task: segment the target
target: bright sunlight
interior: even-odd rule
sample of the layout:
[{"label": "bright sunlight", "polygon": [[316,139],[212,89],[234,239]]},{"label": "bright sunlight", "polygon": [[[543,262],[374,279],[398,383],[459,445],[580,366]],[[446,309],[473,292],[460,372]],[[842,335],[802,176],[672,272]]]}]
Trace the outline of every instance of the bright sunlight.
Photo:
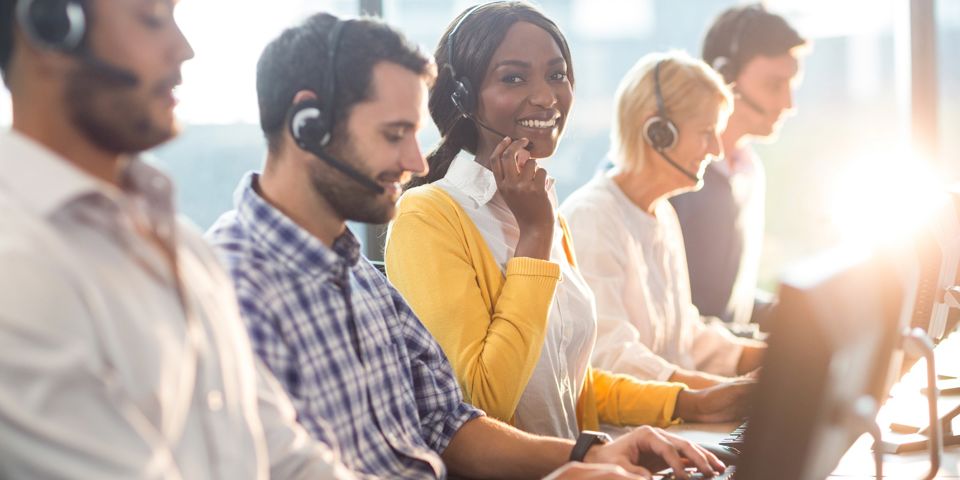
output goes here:
[{"label": "bright sunlight", "polygon": [[948,201],[946,175],[932,167],[930,161],[903,150],[892,152],[888,150],[869,152],[848,163],[827,180],[830,184],[827,205],[829,217],[842,242],[866,246],[889,246],[910,238],[919,228],[930,224]]}]

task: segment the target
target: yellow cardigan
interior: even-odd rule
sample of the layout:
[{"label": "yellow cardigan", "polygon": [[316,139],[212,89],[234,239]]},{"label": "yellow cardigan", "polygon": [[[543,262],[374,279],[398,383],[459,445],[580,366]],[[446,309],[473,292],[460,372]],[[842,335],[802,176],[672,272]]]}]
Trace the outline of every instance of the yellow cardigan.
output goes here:
[{"label": "yellow cardigan", "polygon": [[[451,363],[467,401],[484,410],[492,417],[511,423],[521,396],[539,359],[545,336],[549,309],[561,274],[557,263],[531,258],[511,258],[503,275],[480,232],[458,203],[439,187],[427,185],[406,191],[400,200],[398,216],[389,229],[385,255],[388,276],[441,346]],[[630,376],[589,368],[577,405],[578,426],[582,429],[598,429],[600,422],[616,425],[671,425],[677,394],[686,386],[676,383],[640,381]],[[570,237],[561,218],[565,249],[571,265],[575,265]]]}]

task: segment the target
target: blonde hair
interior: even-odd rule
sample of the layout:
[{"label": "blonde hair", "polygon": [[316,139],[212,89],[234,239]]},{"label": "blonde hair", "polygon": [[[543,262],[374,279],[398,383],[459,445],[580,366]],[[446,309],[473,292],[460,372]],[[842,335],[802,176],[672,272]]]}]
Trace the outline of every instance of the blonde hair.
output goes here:
[{"label": "blonde hair", "polygon": [[611,133],[611,160],[623,170],[640,171],[646,163],[643,130],[644,122],[651,116],[657,114],[657,104],[655,92],[654,71],[656,65],[662,61],[659,73],[660,90],[663,98],[666,115],[676,124],[694,116],[712,101],[719,103],[724,116],[731,114],[733,103],[732,93],[719,75],[702,61],[680,51],[673,51],[666,53],[652,53],[641,58],[627,73],[618,87],[615,99],[615,111]]}]

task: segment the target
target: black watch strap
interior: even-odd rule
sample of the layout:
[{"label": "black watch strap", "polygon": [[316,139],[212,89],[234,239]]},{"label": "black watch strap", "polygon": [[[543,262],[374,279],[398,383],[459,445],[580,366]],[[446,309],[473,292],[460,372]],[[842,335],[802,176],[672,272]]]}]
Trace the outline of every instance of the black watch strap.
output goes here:
[{"label": "black watch strap", "polygon": [[612,438],[607,433],[585,430],[579,435],[570,455],[570,460],[575,461],[582,462],[588,451],[592,446],[599,444],[605,444],[611,442]]}]

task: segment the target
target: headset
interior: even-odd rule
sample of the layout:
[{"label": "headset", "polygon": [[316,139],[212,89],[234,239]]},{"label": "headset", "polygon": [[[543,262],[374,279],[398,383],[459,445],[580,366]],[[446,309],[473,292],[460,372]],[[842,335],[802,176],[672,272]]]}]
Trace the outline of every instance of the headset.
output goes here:
[{"label": "headset", "polygon": [[[726,55],[722,55],[715,58],[711,65],[717,72],[721,74],[726,82],[732,83],[742,67],[740,63],[740,46],[744,32],[752,19],[765,12],[762,6],[753,5],[747,7],[741,12],[731,36],[730,44]],[[748,106],[763,116],[768,113],[764,107],[735,87],[734,92],[737,99],[741,100]]]},{"label": "headset", "polygon": [[131,87],[138,85],[139,80],[135,73],[128,70],[111,64],[93,55],[85,46],[88,21],[88,13],[83,0],[18,0],[15,12],[17,22],[31,42],[42,48],[58,51],[75,57],[79,60],[120,85]]},{"label": "headset", "polygon": [[666,150],[673,148],[679,140],[679,131],[674,122],[667,116],[664,99],[661,91],[660,80],[660,73],[661,65],[668,60],[662,59],[657,62],[654,68],[654,90],[657,108],[657,115],[651,117],[644,123],[642,131],[643,137],[648,144],[673,167],[691,180],[698,182],[702,180],[698,174],[689,171],[673,160],[667,155]]},{"label": "headset", "polygon": [[[509,136],[487,125],[478,118],[475,113],[477,101],[472,84],[466,76],[458,77],[453,65],[454,57],[455,38],[461,26],[474,12],[483,6],[498,3],[507,3],[502,1],[477,4],[466,11],[450,32],[447,38],[447,64],[443,67],[449,70],[454,82],[454,87],[450,97],[452,102],[463,118],[470,119],[483,128],[497,135],[502,138]],[[529,141],[524,148],[529,151],[533,149],[533,143]]]},{"label": "headset", "polygon": [[315,156],[377,195],[385,193],[384,187],[354,167],[335,158],[325,150],[332,138],[335,120],[336,64],[339,43],[344,29],[350,20],[341,21],[337,18],[328,35],[327,43],[328,51],[326,69],[322,86],[322,96],[318,99],[311,99],[298,102],[291,107],[289,115],[289,131],[299,148]]}]

